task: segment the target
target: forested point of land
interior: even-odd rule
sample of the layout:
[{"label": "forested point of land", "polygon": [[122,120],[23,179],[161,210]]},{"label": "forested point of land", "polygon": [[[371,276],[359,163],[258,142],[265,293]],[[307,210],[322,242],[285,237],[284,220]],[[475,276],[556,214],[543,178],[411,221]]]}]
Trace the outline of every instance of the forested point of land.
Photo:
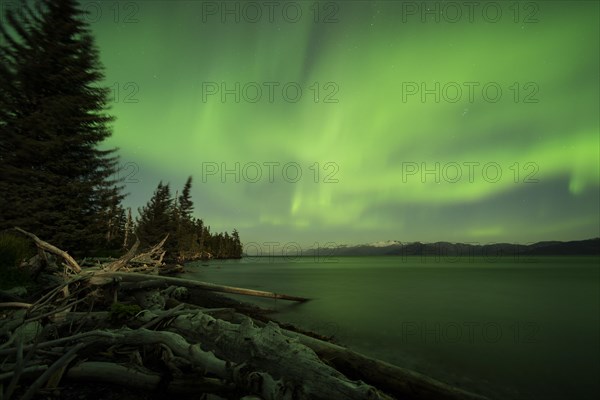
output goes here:
[{"label": "forested point of land", "polygon": [[116,148],[104,149],[101,144],[112,135],[111,123],[115,120],[108,112],[110,105],[110,88],[104,85],[104,74],[99,52],[83,12],[75,0],[58,1],[41,0],[33,3],[23,2],[17,10],[7,11],[0,25],[0,191],[0,232],[18,226],[77,256],[118,256],[133,244],[135,235],[144,247],[155,244],[168,234],[165,249],[169,258],[180,261],[201,258],[240,258],[242,250],[238,232],[212,233],[202,219],[193,217],[193,203],[191,199],[191,176],[187,181],[180,196],[171,196],[169,185],[161,182],[149,202],[141,208],[136,218],[122,205],[125,197],[123,178],[119,178],[119,159]]}]

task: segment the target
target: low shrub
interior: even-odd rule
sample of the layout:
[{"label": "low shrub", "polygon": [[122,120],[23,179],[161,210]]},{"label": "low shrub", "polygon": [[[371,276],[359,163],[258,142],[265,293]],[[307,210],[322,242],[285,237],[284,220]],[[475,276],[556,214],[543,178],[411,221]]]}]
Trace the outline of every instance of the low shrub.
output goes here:
[{"label": "low shrub", "polygon": [[18,268],[21,262],[30,258],[36,254],[35,247],[30,240],[16,233],[6,232],[0,232],[0,289],[8,289],[17,286],[27,286],[30,282],[28,274]]}]

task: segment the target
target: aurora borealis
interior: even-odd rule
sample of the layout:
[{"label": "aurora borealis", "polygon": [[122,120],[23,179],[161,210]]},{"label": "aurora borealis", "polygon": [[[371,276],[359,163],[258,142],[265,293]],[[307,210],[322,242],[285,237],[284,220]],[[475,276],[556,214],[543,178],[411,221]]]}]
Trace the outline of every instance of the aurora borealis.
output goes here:
[{"label": "aurora borealis", "polygon": [[239,229],[243,242],[360,243],[392,239],[404,241],[521,242],[580,239],[600,236],[599,187],[599,3],[594,1],[506,2],[319,2],[211,2],[189,1],[83,1],[106,71],[106,83],[116,95],[110,111],[116,118],[113,136],[107,146],[119,146],[129,195],[124,204],[135,209],[146,202],[160,180],[180,189],[188,175],[194,176],[195,213],[218,231]]}]

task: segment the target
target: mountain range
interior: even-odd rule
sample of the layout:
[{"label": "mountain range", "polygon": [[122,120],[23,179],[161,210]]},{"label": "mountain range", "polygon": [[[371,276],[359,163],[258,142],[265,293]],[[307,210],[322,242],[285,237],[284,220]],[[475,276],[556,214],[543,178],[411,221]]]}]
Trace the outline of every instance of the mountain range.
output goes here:
[{"label": "mountain range", "polygon": [[[474,256],[493,257],[527,255],[533,256],[560,255],[568,256],[579,255],[600,255],[600,238],[572,241],[544,241],[531,244],[522,244],[500,243],[482,245],[478,244],[442,242],[429,243],[413,242],[407,243],[393,240],[357,245],[342,245],[331,248],[318,249],[320,255],[341,256],[373,256],[378,255],[423,256],[427,255],[436,256]],[[315,255],[317,249],[306,250],[303,255]]]}]

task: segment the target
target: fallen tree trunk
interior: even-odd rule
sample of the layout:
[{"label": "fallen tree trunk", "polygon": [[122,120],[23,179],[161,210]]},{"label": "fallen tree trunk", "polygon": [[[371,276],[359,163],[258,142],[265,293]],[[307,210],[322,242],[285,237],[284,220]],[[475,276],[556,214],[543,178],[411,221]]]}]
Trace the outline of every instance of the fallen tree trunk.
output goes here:
[{"label": "fallen tree trunk", "polygon": [[380,360],[373,359],[349,349],[293,332],[289,331],[286,334],[290,337],[298,338],[301,342],[314,350],[318,356],[332,365],[341,372],[365,381],[399,397],[408,399],[437,400],[486,400],[486,397],[452,386],[417,372],[393,365]]},{"label": "fallen tree trunk", "polygon": [[107,271],[116,271],[122,268],[135,256],[140,243],[139,239],[135,239],[137,240],[127,253],[117,260],[111,263],[104,267]]},{"label": "fallen tree trunk", "polygon": [[[275,323],[269,323],[263,328],[256,327],[249,318],[239,325],[216,319],[205,313],[199,311],[174,318],[169,328],[195,340],[214,350],[216,354],[248,367],[238,371],[234,378],[236,382],[244,385],[265,398],[306,400],[357,399],[391,399],[375,388],[360,381],[351,380],[333,368],[323,363],[313,351],[296,340],[289,340]],[[262,371],[263,374],[243,373],[247,370],[254,371]]]},{"label": "fallen tree trunk", "polygon": [[17,302],[3,302],[5,303],[0,303],[0,308],[7,308],[5,307],[12,308],[31,308],[33,305],[29,303]]},{"label": "fallen tree trunk", "polygon": [[138,389],[142,390],[147,389],[153,390],[157,389],[162,379],[160,374],[149,371],[142,371],[138,368],[127,367],[115,363],[107,362],[84,362],[69,369],[66,377],[76,380],[92,381],[127,386],[134,389]]},{"label": "fallen tree trunk", "polygon": [[[489,400],[488,398],[447,384],[420,373],[393,365],[380,360],[374,359],[341,346],[297,332],[281,328],[282,333],[289,338],[296,340],[313,350],[321,359],[349,377],[361,380],[401,399],[438,400]],[[220,319],[239,324],[249,317],[238,313],[219,314]],[[257,325],[262,327],[269,325],[261,321],[252,320]]]},{"label": "fallen tree trunk", "polygon": [[220,285],[204,282],[172,277],[148,275],[122,272],[110,272],[96,272],[91,275],[90,283],[94,285],[101,285],[109,283],[115,280],[119,280],[123,282],[141,282],[154,281],[163,282],[169,285],[181,286],[191,288],[196,288],[208,291],[246,295],[251,296],[302,302],[308,301],[310,299],[301,297],[256,290]]},{"label": "fallen tree trunk", "polygon": [[139,390],[148,390],[153,391],[159,389],[165,390],[170,393],[177,394],[202,393],[205,392],[223,394],[231,393],[235,391],[235,386],[231,383],[225,382],[219,379],[198,376],[188,377],[177,377],[165,383],[165,378],[158,373],[153,372],[149,370],[144,371],[137,368],[109,362],[83,362],[69,369],[66,376],[69,379],[77,381],[109,383]]},{"label": "fallen tree trunk", "polygon": [[42,240],[34,234],[29,232],[25,231],[18,227],[14,227],[15,230],[31,238],[39,248],[46,251],[50,253],[61,257],[65,260],[68,267],[75,273],[81,273],[81,268],[75,260],[66,252]]},{"label": "fallen tree trunk", "polygon": [[168,234],[161,241],[146,252],[136,255],[130,259],[129,263],[133,263],[145,265],[149,264],[157,267],[161,266],[165,253],[163,249],[164,244],[168,238]]},{"label": "fallen tree trunk", "polygon": [[176,355],[186,359],[196,367],[202,370],[220,378],[225,379],[230,377],[227,362],[218,358],[211,352],[202,350],[199,344],[191,344],[183,337],[177,333],[165,331],[153,331],[141,328],[139,329],[128,329],[92,331],[84,338],[77,339],[79,343],[105,343],[112,346],[117,345],[145,345],[164,344]]}]

